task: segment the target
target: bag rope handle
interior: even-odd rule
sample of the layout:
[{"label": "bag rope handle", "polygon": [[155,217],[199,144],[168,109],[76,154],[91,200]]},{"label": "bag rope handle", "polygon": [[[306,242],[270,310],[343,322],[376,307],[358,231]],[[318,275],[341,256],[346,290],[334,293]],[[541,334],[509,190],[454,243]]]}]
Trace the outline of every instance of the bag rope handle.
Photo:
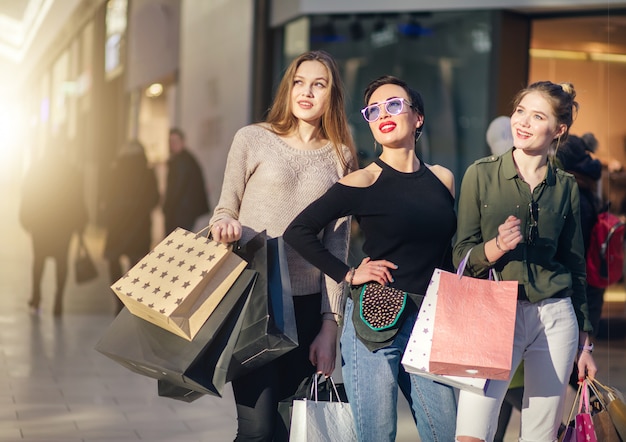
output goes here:
[{"label": "bag rope handle", "polygon": [[[467,253],[466,255],[459,264],[459,266],[456,273],[460,280],[462,278],[471,252],[472,252],[473,248],[473,246]],[[489,272],[489,280],[492,280],[498,282],[500,281],[493,267],[490,267]]]},{"label": "bag rope handle", "polygon": [[581,393],[582,386],[583,385],[579,384],[577,392],[571,408],[570,411],[566,424],[567,427],[571,421],[573,417],[574,411],[576,408],[577,403],[579,399],[579,397]]},{"label": "bag rope handle", "polygon": [[591,389],[596,397],[600,403],[603,409],[607,409],[606,403],[605,403],[601,393],[599,391],[591,378],[587,377],[588,383],[589,388]]},{"label": "bag rope handle", "polygon": [[[313,378],[313,380],[311,383],[311,389],[308,397],[318,403],[318,389],[319,383],[318,379],[324,375],[316,373]],[[329,392],[329,396],[330,402],[333,402],[332,397],[334,392],[336,399],[338,403],[343,403],[341,400],[335,383],[331,376],[327,376],[327,384],[329,380],[332,388]]]}]

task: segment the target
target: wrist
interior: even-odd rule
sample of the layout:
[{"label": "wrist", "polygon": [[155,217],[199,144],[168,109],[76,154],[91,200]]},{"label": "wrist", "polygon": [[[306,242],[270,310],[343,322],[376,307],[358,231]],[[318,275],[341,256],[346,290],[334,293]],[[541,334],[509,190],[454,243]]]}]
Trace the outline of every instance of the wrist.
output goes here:
[{"label": "wrist", "polygon": [[499,234],[497,234],[495,238],[495,242],[497,249],[503,252],[508,252],[509,250],[502,248],[499,241]]},{"label": "wrist", "polygon": [[351,286],[353,285],[353,281],[356,270],[356,268],[354,267],[350,267],[350,269],[346,275],[346,277],[345,279],[349,286]]},{"label": "wrist", "polygon": [[589,345],[579,345],[578,348],[579,353],[585,352],[592,353],[594,348],[594,344],[592,343]]}]

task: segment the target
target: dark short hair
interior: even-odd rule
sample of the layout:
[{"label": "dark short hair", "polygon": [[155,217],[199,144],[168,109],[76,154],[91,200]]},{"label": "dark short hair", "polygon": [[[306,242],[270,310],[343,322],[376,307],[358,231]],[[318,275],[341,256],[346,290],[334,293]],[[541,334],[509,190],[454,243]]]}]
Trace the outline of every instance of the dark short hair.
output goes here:
[{"label": "dark short hair", "polygon": [[378,78],[369,83],[364,92],[364,99],[365,105],[367,105],[372,94],[380,87],[386,84],[393,84],[402,87],[407,93],[410,99],[413,109],[425,119],[424,103],[421,94],[417,91],[408,86],[406,82],[394,76],[386,75]]},{"label": "dark short hair", "polygon": [[171,128],[169,131],[169,135],[176,135],[180,137],[182,139],[180,140],[185,140],[185,135],[183,131],[179,128]]}]

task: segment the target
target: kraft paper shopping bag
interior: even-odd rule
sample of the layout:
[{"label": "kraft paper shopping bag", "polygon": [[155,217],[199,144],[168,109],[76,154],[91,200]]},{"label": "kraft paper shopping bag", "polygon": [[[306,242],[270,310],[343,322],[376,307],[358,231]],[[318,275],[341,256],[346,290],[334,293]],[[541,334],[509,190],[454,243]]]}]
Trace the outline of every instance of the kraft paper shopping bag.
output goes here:
[{"label": "kraft paper shopping bag", "polygon": [[193,338],[247,265],[245,261],[224,244],[214,241],[199,233],[194,233],[178,228],[168,236],[111,287],[130,312],[160,327],[188,340]]}]

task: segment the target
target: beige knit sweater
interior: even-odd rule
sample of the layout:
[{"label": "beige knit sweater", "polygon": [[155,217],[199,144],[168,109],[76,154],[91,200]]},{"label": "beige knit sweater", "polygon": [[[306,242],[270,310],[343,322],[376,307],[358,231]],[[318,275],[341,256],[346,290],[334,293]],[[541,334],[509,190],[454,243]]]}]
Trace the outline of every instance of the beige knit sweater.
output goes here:
[{"label": "beige knit sweater", "polygon": [[[303,150],[293,148],[272,132],[260,125],[251,125],[242,128],[235,135],[228,156],[221,194],[210,224],[227,217],[239,220],[243,228],[240,244],[244,244],[261,231],[266,230],[269,237],[280,237],[293,218],[343,176],[342,166],[330,143],[316,150]],[[322,292],[322,313],[333,313],[336,320],[343,315],[343,283],[338,284],[307,262],[289,246],[285,244],[293,295],[298,296]],[[323,243],[337,257],[345,261],[347,257],[349,233],[349,219],[343,218],[326,227],[321,235]],[[345,155],[350,158],[349,149],[344,147]]]}]

